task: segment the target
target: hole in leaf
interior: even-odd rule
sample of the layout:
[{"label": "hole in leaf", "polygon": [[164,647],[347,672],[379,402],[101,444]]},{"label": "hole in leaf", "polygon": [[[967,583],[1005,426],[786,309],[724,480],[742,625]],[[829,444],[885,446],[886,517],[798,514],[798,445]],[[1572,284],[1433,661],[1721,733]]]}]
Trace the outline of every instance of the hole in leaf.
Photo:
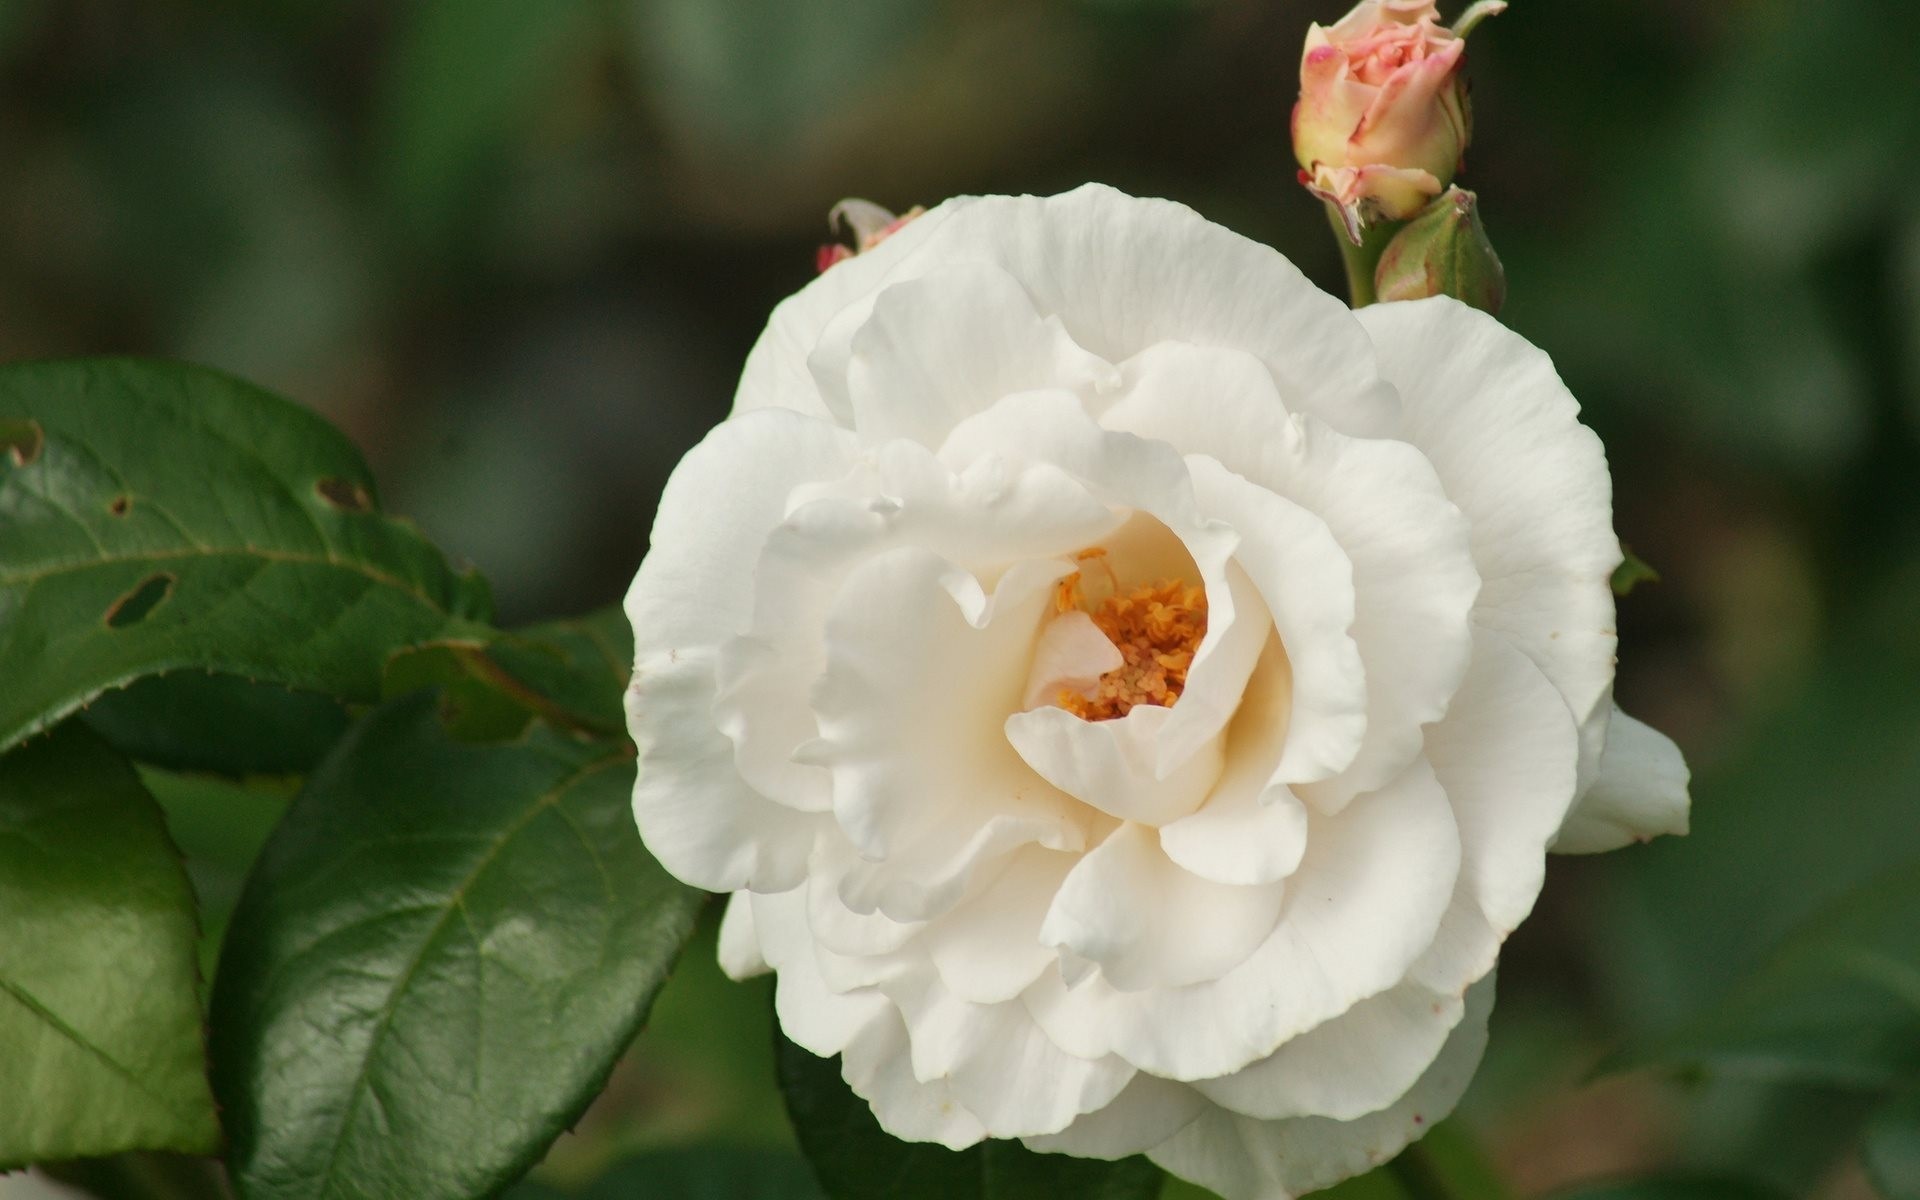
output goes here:
[{"label": "hole in leaf", "polygon": [[110,606],[105,615],[105,622],[109,628],[124,628],[144,620],[169,596],[176,580],[172,573],[159,572],[149,576]]},{"label": "hole in leaf", "polygon": [[124,495],[116,497],[107,507],[111,515],[123,517],[129,513],[131,506],[131,497]]},{"label": "hole in leaf", "polygon": [[39,422],[28,419],[0,419],[0,447],[4,447],[16,467],[24,467],[32,464],[39,456],[44,446],[44,432]]},{"label": "hole in leaf", "polygon": [[372,506],[372,499],[366,489],[356,481],[326,476],[316,482],[315,489],[320,498],[331,506],[344,511],[355,512],[368,512]]}]

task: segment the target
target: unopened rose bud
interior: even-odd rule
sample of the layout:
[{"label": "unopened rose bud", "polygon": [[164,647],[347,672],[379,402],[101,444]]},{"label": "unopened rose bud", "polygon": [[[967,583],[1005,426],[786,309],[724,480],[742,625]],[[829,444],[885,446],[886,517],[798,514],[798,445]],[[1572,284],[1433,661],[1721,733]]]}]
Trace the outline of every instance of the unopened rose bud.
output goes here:
[{"label": "unopened rose bud", "polygon": [[1397,233],[1381,255],[1374,277],[1378,301],[1410,300],[1436,295],[1448,295],[1487,312],[1497,314],[1506,296],[1505,271],[1482,226],[1475,194],[1452,186]]},{"label": "unopened rose bud", "polygon": [[898,215],[869,201],[849,197],[837,203],[829,213],[829,226],[836,234],[844,232],[852,237],[852,246],[837,242],[821,245],[816,256],[816,268],[822,273],[843,260],[872,249],[908,223],[924,214],[925,208],[917,205]]},{"label": "unopened rose bud", "polygon": [[1349,236],[1358,244],[1361,229],[1373,219],[1401,220],[1419,211],[1453,179],[1470,136],[1468,100],[1460,73],[1466,33],[1479,21],[1506,8],[1503,0],[1481,0],[1468,8],[1452,28],[1441,24],[1433,0],[1363,0],[1333,27],[1310,26],[1302,59],[1300,97],[1293,112],[1293,140],[1302,184],[1338,209]]}]

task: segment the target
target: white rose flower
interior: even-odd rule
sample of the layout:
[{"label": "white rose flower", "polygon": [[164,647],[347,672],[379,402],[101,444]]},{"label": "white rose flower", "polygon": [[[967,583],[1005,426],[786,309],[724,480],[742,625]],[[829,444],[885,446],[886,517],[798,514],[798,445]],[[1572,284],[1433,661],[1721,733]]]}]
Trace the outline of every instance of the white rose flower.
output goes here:
[{"label": "white rose flower", "polygon": [[1277,254],[1179,206],[1089,186],[1058,197],[953,199],[780,304],[748,359],[733,411],[674,471],[627,605],[638,648],[627,713],[642,759],[634,810],[648,848],[683,881],[733,895],[722,929],[722,964],[738,978],[772,968],[784,1032],[817,1055],[842,1054],[846,1079],[893,1135],[961,1147],[990,1136],[1092,1158],[1139,1153],[1231,1199],[1295,1196],[1382,1163],[1453,1108],[1481,1056],[1498,947],[1535,903],[1547,849],[1594,851],[1686,827],[1686,770],[1671,742],[1613,708],[1615,540],[1604,452],[1544,354],[1485,315],[1444,298],[1348,311]]}]

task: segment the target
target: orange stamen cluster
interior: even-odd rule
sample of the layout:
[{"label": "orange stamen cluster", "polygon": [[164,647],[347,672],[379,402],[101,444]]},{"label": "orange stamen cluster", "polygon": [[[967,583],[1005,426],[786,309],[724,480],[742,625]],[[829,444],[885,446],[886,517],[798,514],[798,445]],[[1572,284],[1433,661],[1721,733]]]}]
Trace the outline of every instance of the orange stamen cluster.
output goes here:
[{"label": "orange stamen cluster", "polygon": [[[1184,689],[1189,668],[1207,627],[1205,589],[1175,580],[1162,580],[1121,593],[1118,589],[1096,604],[1090,604],[1082,591],[1079,571],[1056,585],[1055,608],[1059,614],[1081,608],[1122,653],[1123,665],[1101,676],[1092,698],[1064,688],[1058,698],[1059,706],[1090,722],[1122,717],[1139,704],[1172,707]],[[1085,559],[1105,554],[1100,551],[1080,555]]]}]

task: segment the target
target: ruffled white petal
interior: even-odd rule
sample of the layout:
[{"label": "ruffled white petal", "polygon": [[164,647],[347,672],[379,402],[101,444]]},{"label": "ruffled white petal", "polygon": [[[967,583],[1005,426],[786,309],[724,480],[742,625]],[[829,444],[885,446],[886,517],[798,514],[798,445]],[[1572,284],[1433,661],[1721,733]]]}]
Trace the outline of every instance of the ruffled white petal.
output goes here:
[{"label": "ruffled white petal", "polygon": [[1027,846],[1011,855],[1004,870],[926,931],[923,945],[943,983],[956,998],[978,1004],[995,1004],[1014,999],[1057,960],[1055,952],[1040,940],[1040,925],[1053,898],[1077,858],[1072,855]]},{"label": "ruffled white petal", "polygon": [[647,849],[678,879],[711,891],[783,891],[801,884],[814,841],[827,827],[826,817],[795,811],[769,800],[747,784],[736,769],[733,744],[712,725],[715,659],[710,651],[667,651],[641,658],[626,696],[628,724],[645,769],[639,772],[632,795],[635,818]]},{"label": "ruffled white petal", "polygon": [[1162,776],[1158,747],[1175,709],[1143,704],[1117,720],[1087,721],[1059,707],[1043,707],[1011,716],[1004,727],[1008,741],[1040,776],[1058,789],[1115,818],[1158,826],[1190,814],[1206,798],[1222,771],[1222,749],[1219,738],[1205,744]]},{"label": "ruffled white petal", "polygon": [[794,489],[786,519],[768,536],[755,575],[753,634],[723,646],[715,720],[735,743],[741,773],[762,792],[792,807],[822,812],[831,806],[830,780],[822,767],[795,760],[795,751],[818,734],[809,692],[825,667],[824,627],[831,605],[854,568],[882,551],[911,545],[930,550],[992,582],[1019,560],[1068,554],[1114,529],[1121,519],[1058,468],[1042,463],[1016,465],[999,456],[984,456],[953,472],[920,446],[898,441],[862,452],[850,469],[837,477]]},{"label": "ruffled white petal", "polygon": [[1444,793],[1424,761],[1418,761],[1392,785],[1356,799],[1337,816],[1312,816],[1302,865],[1284,884],[1285,899],[1274,931],[1242,964],[1209,985],[1124,992],[1096,974],[1070,987],[1056,975],[1044,974],[1023,998],[1050,1036],[1073,1053],[1087,1057],[1116,1052],[1145,1071],[1187,1081],[1224,1075],[1272,1053],[1280,1044],[1399,982],[1431,944],[1460,870],[1460,838]]},{"label": "ruffled white petal", "polygon": [[883,1130],[902,1140],[935,1142],[957,1151],[975,1144],[988,1135],[983,1124],[959,1102],[949,1081],[922,1082],[913,1074],[905,1026],[897,1011],[889,1008],[845,1046],[842,1062],[843,1077],[855,1094],[867,1100]]},{"label": "ruffled white petal", "polygon": [[1161,847],[1174,862],[1203,878],[1230,884],[1274,883],[1293,873],[1305,852],[1308,829],[1307,810],[1285,785],[1274,780],[1289,726],[1291,680],[1286,657],[1276,638],[1264,650],[1233,721],[1224,735],[1225,768],[1202,808],[1160,829]]},{"label": "ruffled white petal", "polygon": [[1234,562],[1248,574],[1270,614],[1293,674],[1291,712],[1285,746],[1275,777],[1290,784],[1324,779],[1344,769],[1358,750],[1368,725],[1366,674],[1358,647],[1349,633],[1356,614],[1351,563],[1324,523],[1304,509],[1232,473],[1210,457],[1189,456],[1188,463],[1203,512],[1241,534]]},{"label": "ruffled white petal", "polygon": [[1071,568],[1063,562],[1036,559],[1007,572],[990,598],[972,576],[925,550],[909,547],[877,555],[851,571],[827,621],[828,664],[814,695],[821,737],[805,749],[807,759],[831,770],[835,819],[857,847],[875,862],[849,875],[841,894],[855,909],[876,905],[898,920],[923,920],[957,900],[967,876],[980,862],[1028,841],[1063,850],[1082,846],[1086,817],[1073,802],[1041,781],[1007,743],[1001,728],[1020,703],[1029,659],[1055,580]]},{"label": "ruffled white petal", "polygon": [[768,536],[785,514],[788,498],[798,485],[844,473],[851,463],[852,437],[826,422],[778,410],[722,422],[679,462],[662,493],[646,556],[625,598],[625,612],[634,630],[637,658],[659,651],[714,645],[747,629],[752,613],[755,565]]},{"label": "ruffled white petal", "polygon": [[1209,1108],[1209,1102],[1192,1087],[1142,1072],[1136,1073],[1109,1105],[1083,1115],[1059,1133],[1025,1138],[1025,1144],[1036,1151],[1064,1153],[1080,1157],[1114,1160],[1144,1152],[1166,1141]]},{"label": "ruffled white petal", "polygon": [[1578,421],[1578,407],[1545,354],[1489,316],[1445,296],[1369,307],[1355,314],[1373,338],[1382,374],[1399,388],[1404,403],[1400,435],[1421,449],[1470,523],[1472,552],[1483,583],[1473,612],[1476,623],[1503,634],[1540,667],[1583,727],[1594,715],[1604,722],[1617,642],[1610,577],[1621,556],[1611,525],[1611,482],[1599,437]]},{"label": "ruffled white petal", "polygon": [[760,936],[763,954],[776,973],[775,1012],[785,1036],[808,1051],[823,1057],[842,1052],[862,1031],[894,1019],[887,998],[874,991],[839,992],[829,988],[821,975],[807,925],[805,897],[796,891],[775,894],[751,893],[754,926]]},{"label": "ruffled white petal", "polygon": [[[908,1029],[914,1076],[925,1082],[944,1082],[958,1102],[979,1119],[991,1137],[1015,1137],[1058,1132],[1083,1113],[1106,1106],[1134,1075],[1134,1069],[1114,1056],[1089,1061],[1066,1054],[1040,1031],[1022,1005],[1015,1003],[982,1005],[956,999],[927,972],[909,974],[886,985],[887,996],[897,1004]],[[1008,1080],[1020,1080],[1023,1086],[1009,1087]]]},{"label": "ruffled white petal", "polygon": [[1689,826],[1689,771],[1677,747],[1665,736],[1615,708],[1612,712],[1605,748],[1600,761],[1598,778],[1573,808],[1552,847],[1559,853],[1595,853],[1609,850],[1664,834],[1686,834]]},{"label": "ruffled white petal", "polygon": [[1280,884],[1241,886],[1214,883],[1182,870],[1164,855],[1152,828],[1128,821],[1079,861],[1059,889],[1041,927],[1040,938],[1046,945],[1067,949],[1099,965],[1105,982],[1122,991],[1177,987],[1216,979],[1241,963],[1271,934],[1285,894]]},{"label": "ruffled white petal", "polygon": [[751,892],[736,892],[727,899],[718,935],[717,958],[723,972],[736,981],[743,981],[768,972],[771,968],[761,951],[752,916]]},{"label": "ruffled white petal", "polygon": [[1283,1044],[1273,1055],[1230,1075],[1193,1083],[1194,1088],[1220,1107],[1263,1121],[1312,1116],[1349,1121],[1386,1108],[1404,1096],[1433,1062],[1465,1010],[1461,996],[1439,994],[1415,984],[1403,984],[1354,1005],[1351,1009]]},{"label": "ruffled white petal", "polygon": [[1435,944],[1414,975],[1436,991],[1456,993],[1492,969],[1500,944],[1530,912],[1544,879],[1544,856],[1575,792],[1578,736],[1563,700],[1537,667],[1497,634],[1476,633],[1474,662],[1446,719],[1429,729],[1427,755],[1447,795],[1461,830],[1463,856],[1460,883]]},{"label": "ruffled white petal", "polygon": [[1352,795],[1384,784],[1421,751],[1421,726],[1441,717],[1465,670],[1470,649],[1466,619],[1480,584],[1471,558],[1467,525],[1421,452],[1401,442],[1345,437],[1318,420],[1289,413],[1260,363],[1245,353],[1169,343],[1151,347],[1123,365],[1130,383],[1125,397],[1105,414],[1102,424],[1170,442],[1215,459],[1232,472],[1309,510],[1325,523],[1349,562],[1355,600],[1352,633],[1365,669],[1367,725],[1363,744],[1340,774],[1308,790],[1315,803],[1333,812]]},{"label": "ruffled white petal", "polygon": [[855,429],[863,441],[876,442],[902,437],[933,447],[958,423],[1010,393],[1064,386],[1091,400],[1097,389],[1112,390],[1120,377],[1116,368],[1076,346],[1056,318],[1037,313],[1023,286],[1003,270],[983,262],[962,262],[936,268],[925,274],[888,285],[874,296],[871,314],[852,336],[846,378]]},{"label": "ruffled white petal", "polygon": [[1383,1164],[1453,1110],[1467,1086],[1485,1048],[1487,1017],[1492,1005],[1493,981],[1488,978],[1467,994],[1467,1012],[1433,1063],[1406,1095],[1387,1109],[1350,1121],[1304,1117],[1268,1122],[1212,1108],[1149,1154],[1163,1168],[1217,1192],[1225,1200],[1290,1200]]}]

